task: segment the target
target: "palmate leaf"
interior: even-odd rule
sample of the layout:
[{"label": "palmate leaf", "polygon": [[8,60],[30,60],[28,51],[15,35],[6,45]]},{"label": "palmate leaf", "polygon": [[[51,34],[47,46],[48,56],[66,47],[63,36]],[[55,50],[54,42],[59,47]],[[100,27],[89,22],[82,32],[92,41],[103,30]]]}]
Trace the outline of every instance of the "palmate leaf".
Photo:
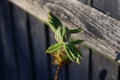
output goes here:
[{"label": "palmate leaf", "polygon": [[70,32],[71,34],[78,33],[84,31],[80,28],[78,29],[71,29]]},{"label": "palmate leaf", "polygon": [[61,43],[57,43],[52,45],[47,49],[46,53],[50,53],[55,51],[62,47],[64,44],[64,42],[59,42]]},{"label": "palmate leaf", "polygon": [[76,62],[79,64],[82,58],[82,54],[81,53],[75,46],[75,45],[68,43],[67,45],[66,43],[64,47],[66,52],[68,56],[71,61]]},{"label": "palmate leaf", "polygon": [[49,24],[50,27],[53,32],[57,32],[56,31],[58,27],[62,27],[62,25],[61,21],[50,12],[49,12],[48,16],[48,20]]},{"label": "palmate leaf", "polygon": [[78,40],[74,40],[68,43],[73,44],[75,44],[73,45],[79,44],[83,42],[84,42],[84,40],[76,39]]}]

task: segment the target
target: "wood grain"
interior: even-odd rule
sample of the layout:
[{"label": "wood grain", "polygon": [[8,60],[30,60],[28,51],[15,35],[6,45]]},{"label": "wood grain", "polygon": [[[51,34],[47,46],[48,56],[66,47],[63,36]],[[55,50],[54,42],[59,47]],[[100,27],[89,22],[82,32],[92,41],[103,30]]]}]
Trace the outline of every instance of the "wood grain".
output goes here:
[{"label": "wood grain", "polygon": [[[120,46],[120,21],[118,21],[115,19],[106,15],[101,12],[82,3],[76,0],[70,0],[72,1],[66,0],[63,1],[59,0],[56,1],[52,0],[17,0],[9,0],[13,3],[24,9],[26,11],[30,13],[40,20],[41,20],[46,23],[48,22],[47,19],[47,13],[50,11],[54,13],[62,22],[70,28],[72,28],[81,27],[85,32],[81,34],[74,35],[74,37],[81,38],[87,41],[84,42],[84,43],[89,46],[103,54],[104,54],[109,57],[113,59],[115,59],[117,56],[116,52],[119,52]],[[119,63],[119,60],[118,61]]]}]

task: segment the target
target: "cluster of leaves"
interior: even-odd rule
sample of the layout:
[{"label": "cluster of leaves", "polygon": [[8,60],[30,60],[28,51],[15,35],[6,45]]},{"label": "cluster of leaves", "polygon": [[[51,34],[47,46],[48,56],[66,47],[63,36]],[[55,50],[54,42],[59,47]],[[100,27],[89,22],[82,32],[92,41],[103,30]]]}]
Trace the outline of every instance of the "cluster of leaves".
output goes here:
[{"label": "cluster of leaves", "polygon": [[61,23],[61,21],[50,12],[49,11],[48,18],[49,25],[51,29],[55,35],[55,40],[56,38],[57,43],[54,44],[49,47],[46,52],[51,54],[54,58],[54,62],[53,63],[57,65],[63,65],[68,63],[72,61],[75,62],[77,62],[79,64],[82,58],[82,54],[81,53],[77,47],[76,45],[83,42],[84,40],[77,39],[77,40],[70,41],[69,39],[72,33],[73,34],[78,33],[84,30],[80,29],[69,29]]}]

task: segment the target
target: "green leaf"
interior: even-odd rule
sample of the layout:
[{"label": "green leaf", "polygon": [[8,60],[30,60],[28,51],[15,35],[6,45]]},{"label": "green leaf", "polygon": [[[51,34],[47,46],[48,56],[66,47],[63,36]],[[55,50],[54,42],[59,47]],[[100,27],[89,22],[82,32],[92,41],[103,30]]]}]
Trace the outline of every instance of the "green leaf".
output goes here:
[{"label": "green leaf", "polygon": [[70,35],[69,29],[66,27],[58,27],[55,33],[55,39],[59,42],[63,42],[64,41],[65,42],[69,39]]},{"label": "green leaf", "polygon": [[67,44],[64,45],[65,52],[66,52],[69,59],[74,62],[75,60],[75,56],[69,47],[69,45]]},{"label": "green leaf", "polygon": [[65,26],[65,28],[64,26],[62,31],[63,39],[65,42],[68,41],[69,37],[70,37],[70,33],[69,29]]},{"label": "green leaf", "polygon": [[64,43],[65,42],[59,42],[61,43],[57,43],[52,45],[47,49],[46,53],[50,53],[55,51],[62,47]]},{"label": "green leaf", "polygon": [[50,12],[49,11],[48,18],[49,25],[52,31],[55,32],[56,31],[58,27],[62,27],[62,25],[61,21]]},{"label": "green leaf", "polygon": [[66,43],[64,47],[66,52],[68,56],[71,61],[76,62],[79,64],[82,58],[82,54],[81,53],[75,46],[75,45],[68,43],[67,44]]},{"label": "green leaf", "polygon": [[78,29],[74,29],[70,30],[71,35],[72,34],[77,33],[84,31],[80,28]]},{"label": "green leaf", "polygon": [[58,27],[58,28],[55,33],[55,37],[56,41],[61,42],[63,42],[63,38],[62,31],[62,27]]},{"label": "green leaf", "polygon": [[74,44],[74,45],[82,43],[84,40],[76,39],[78,40],[75,40],[68,43],[73,44]]}]

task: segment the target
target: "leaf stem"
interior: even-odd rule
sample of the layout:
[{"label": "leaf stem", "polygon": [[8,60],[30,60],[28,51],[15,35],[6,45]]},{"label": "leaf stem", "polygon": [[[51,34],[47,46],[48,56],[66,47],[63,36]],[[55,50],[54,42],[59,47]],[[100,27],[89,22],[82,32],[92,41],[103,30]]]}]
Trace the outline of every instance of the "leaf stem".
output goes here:
[{"label": "leaf stem", "polygon": [[60,65],[58,65],[55,76],[54,80],[59,80],[59,74],[62,66]]}]

